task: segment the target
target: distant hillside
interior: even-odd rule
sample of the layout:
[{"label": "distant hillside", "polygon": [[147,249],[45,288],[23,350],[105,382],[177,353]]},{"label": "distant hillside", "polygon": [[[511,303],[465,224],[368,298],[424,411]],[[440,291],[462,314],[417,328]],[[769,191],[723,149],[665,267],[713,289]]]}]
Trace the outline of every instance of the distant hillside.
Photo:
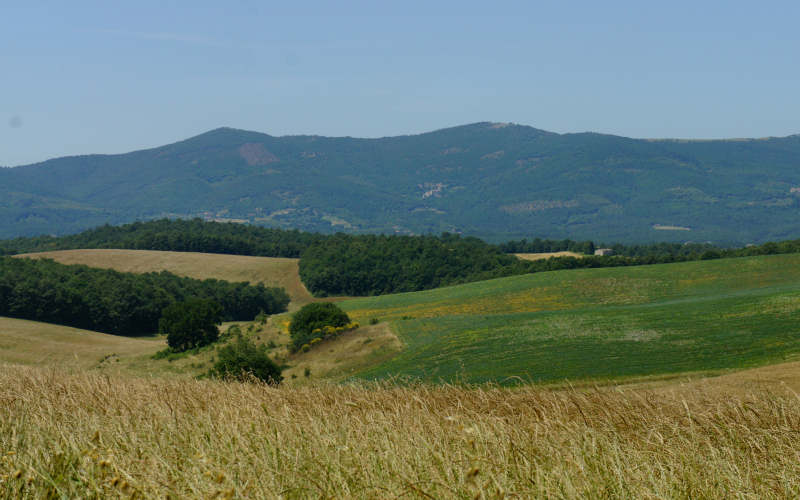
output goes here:
[{"label": "distant hillside", "polygon": [[527,237],[590,239],[596,241],[708,241],[739,244],[797,237],[800,230],[795,217],[800,204],[800,137],[718,141],[639,140],[590,133],[557,134],[518,125],[479,123],[417,135],[375,139],[331,138],[312,136],[274,137],[259,133],[223,128],[174,144],[126,154],[68,157],[0,171],[0,237],[42,234],[64,234],[103,224],[159,217],[199,217],[326,232],[338,231],[399,233],[460,232],[494,240]]}]

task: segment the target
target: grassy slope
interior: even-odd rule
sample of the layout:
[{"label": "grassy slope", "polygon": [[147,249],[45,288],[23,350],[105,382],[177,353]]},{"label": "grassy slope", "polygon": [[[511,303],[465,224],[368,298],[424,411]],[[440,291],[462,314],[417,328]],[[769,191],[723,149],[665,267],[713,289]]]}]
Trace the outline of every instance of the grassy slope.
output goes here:
[{"label": "grassy slope", "polygon": [[[162,336],[134,338],[78,329],[66,326],[4,317],[0,317],[0,363],[30,365],[55,369],[67,368],[79,370],[100,370],[106,373],[123,373],[129,375],[145,376],[190,377],[203,374],[211,367],[216,351],[213,347],[203,349],[195,354],[166,359],[153,359],[152,355],[166,347],[166,339]],[[262,341],[274,340],[280,343],[287,343],[287,337],[255,323],[229,322],[222,325],[219,331],[224,332],[232,325],[237,324],[244,328],[247,335]]]},{"label": "grassy slope", "polygon": [[97,267],[114,269],[119,271],[141,273],[166,270],[178,275],[201,279],[211,278],[235,282],[239,281],[262,282],[266,285],[285,288],[295,306],[310,302],[313,298],[298,277],[298,259],[258,257],[197,253],[136,250],[92,249],[90,250],[73,250],[46,252],[20,255],[20,257],[49,258],[64,264],[81,264]]},{"label": "grassy slope", "polygon": [[[303,355],[289,356],[279,348],[289,339],[278,324],[252,331],[263,343],[272,340],[280,347],[274,352],[292,367],[286,375],[296,374],[300,383],[305,368],[311,368],[312,380],[327,376],[338,378],[359,369],[367,378],[404,374],[431,380],[497,381],[510,383],[517,379],[550,382],[566,379],[600,379],[657,376],[700,371],[705,372],[747,367],[787,359],[800,352],[794,321],[800,306],[800,255],[773,256],[627,268],[561,271],[500,279],[415,293],[352,300],[341,303],[364,326],[374,317],[389,323],[399,339],[384,331],[364,329],[350,338],[339,339]],[[219,255],[119,250],[84,250],[36,254],[68,263],[80,263],[138,272],[166,269],[188,276],[257,281],[291,286],[295,307],[310,298],[296,275],[296,260]],[[212,353],[165,364],[141,358],[123,364],[138,372],[197,372],[206,369]],[[402,346],[406,347],[398,356],[391,358]],[[286,322],[287,314],[274,318]]]},{"label": "grassy slope", "polygon": [[[0,361],[17,362],[41,362],[50,366],[60,365],[68,357],[79,357],[79,366],[123,370],[129,373],[188,376],[204,373],[212,364],[214,349],[169,361],[151,359],[149,355],[165,347],[164,339],[144,339],[146,349],[134,352],[126,349],[127,338],[93,332],[85,332],[94,343],[77,342],[72,328],[36,322],[24,322],[27,326],[24,331],[7,328],[16,320],[0,318],[0,347],[5,347],[0,353]],[[138,273],[166,270],[179,275],[202,279],[212,278],[233,281],[262,282],[269,286],[280,286],[286,288],[292,299],[290,310],[295,310],[313,299],[299,278],[296,259],[237,256],[233,255],[133,250],[92,249],[45,252],[21,255],[17,257],[50,258],[65,264],[79,264]],[[274,316],[265,326],[249,322],[237,322],[248,336],[261,343],[274,342],[279,347],[270,353],[288,368],[285,373],[289,385],[306,383],[323,377],[337,379],[385,360],[401,349],[401,343],[387,326],[365,327],[335,340],[327,341],[312,352],[290,355],[285,347],[289,340],[285,324],[275,325],[275,319],[288,323],[288,314]],[[303,376],[306,367],[313,373],[310,379]],[[50,349],[49,344],[57,339],[59,348]],[[70,355],[59,357],[52,353],[64,351]],[[98,360],[115,353],[102,365]],[[334,302],[342,298],[326,298]]]},{"label": "grassy slope", "polygon": [[[63,326],[10,318],[0,317],[0,362],[36,365],[61,366],[70,366],[83,369],[97,367],[103,364],[110,367],[116,365],[118,358],[127,360],[152,354],[163,347],[163,339],[145,339],[117,336]],[[103,358],[107,359],[101,364]]]},{"label": "grassy slope", "polygon": [[[152,379],[4,365],[1,361],[65,364],[79,345],[79,366],[94,366],[107,351],[134,356],[162,347],[155,341],[110,336],[52,325],[0,318],[0,497],[187,497],[300,498],[312,496],[380,497],[663,498],[796,498],[800,493],[796,440],[800,422],[800,362],[784,363],[698,380],[585,390],[550,391],[530,386],[513,390],[427,386],[393,387],[314,385],[296,388],[174,379]],[[363,299],[343,303],[354,316],[387,318],[410,348],[372,375],[387,374],[395,365],[412,371],[415,363],[439,362],[425,349],[459,355],[466,367],[479,371],[485,362],[496,373],[542,362],[556,370],[594,364],[614,372],[613,346],[630,344],[628,355],[650,369],[650,362],[684,362],[673,351],[682,345],[692,346],[686,357],[695,365],[720,357],[733,367],[772,359],[751,346],[758,344],[781,355],[796,352],[792,321],[800,307],[800,256],[777,256],[635,268],[569,271],[511,278],[419,293]],[[345,356],[362,348],[354,335],[319,345]],[[390,339],[384,322],[357,334]],[[14,348],[33,336],[43,341],[35,350]],[[299,370],[326,351],[309,351],[294,370]],[[562,342],[575,357],[559,357],[555,350]],[[749,343],[751,347],[733,357],[724,353]],[[548,349],[539,360],[528,344]],[[8,359],[13,351],[28,358]],[[317,363],[312,379],[325,368]],[[140,374],[151,367],[137,364]]]},{"label": "grassy slope", "polygon": [[[283,373],[288,385],[304,384],[321,379],[339,381],[390,359],[402,349],[402,344],[387,323],[365,326],[334,339],[325,340],[307,353],[300,352],[292,355],[282,353],[285,363],[290,366]],[[304,374],[307,368],[312,376],[307,380]]]},{"label": "grassy slope", "polygon": [[579,270],[534,274],[415,293],[359,299],[341,303],[350,314],[362,323],[373,317],[390,321],[407,349],[392,360],[362,374],[368,377],[385,377],[396,373],[431,380],[462,380],[470,382],[528,380],[549,382],[564,379],[636,377],[748,367],[780,360],[800,354],[800,342],[796,320],[800,305],[800,255],[782,255],[626,268]]}]

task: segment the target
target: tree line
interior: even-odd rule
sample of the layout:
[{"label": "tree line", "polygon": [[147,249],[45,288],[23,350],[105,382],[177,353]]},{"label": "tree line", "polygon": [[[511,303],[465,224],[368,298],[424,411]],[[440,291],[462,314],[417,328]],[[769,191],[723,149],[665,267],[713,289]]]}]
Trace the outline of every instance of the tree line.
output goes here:
[{"label": "tree line", "polygon": [[230,223],[207,222],[196,218],[191,220],[181,219],[162,219],[115,226],[105,225],[73,235],[26,237],[0,241],[0,255],[73,249],[103,248],[156,250],[169,251],[213,253],[257,256],[298,258],[308,246],[325,238],[322,234]]},{"label": "tree line", "polygon": [[596,243],[591,241],[557,240],[535,238],[531,240],[524,239],[508,241],[498,245],[501,250],[506,253],[549,253],[567,251],[588,255],[592,255],[597,248],[609,248],[613,250],[615,255],[631,257],[692,256],[698,256],[707,251],[718,251],[722,249],[710,243],[672,243],[664,242],[644,244]]},{"label": "tree line", "polygon": [[300,276],[311,292],[318,296],[333,295],[373,295],[422,290],[444,286],[521,274],[569,269],[633,266],[774,254],[800,253],[800,239],[740,248],[722,249],[705,244],[677,246],[671,244],[641,245],[619,248],[620,254],[610,256],[558,257],[533,261],[524,261],[501,251],[499,246],[488,244],[476,238],[464,238],[454,235],[409,237],[405,236],[343,235],[338,233],[323,245],[311,245],[300,260]]},{"label": "tree line", "polygon": [[125,273],[79,265],[63,265],[48,259],[29,259],[0,257],[0,316],[5,316],[66,325],[79,328],[121,335],[143,335],[157,332],[162,311],[170,304],[195,298],[211,300],[221,305],[221,318],[230,321],[252,320],[261,311],[271,314],[285,311],[290,299],[282,288],[267,288],[263,284],[233,283],[217,280],[202,280],[180,277],[167,272],[141,274]]},{"label": "tree line", "polygon": [[[0,241],[0,253],[15,253],[80,248],[117,248],[186,251],[277,257],[300,257],[300,276],[306,286],[316,296],[339,295],[372,295],[423,290],[443,286],[526,273],[575,268],[629,266],[754,255],[800,252],[800,239],[740,248],[721,248],[705,243],[662,243],[631,245],[602,245],[589,241],[526,239],[493,245],[477,238],[451,234],[414,236],[337,234],[327,235],[230,223],[162,219],[148,222],[138,222],[117,227],[107,225],[72,236],[24,238]],[[587,255],[583,258],[563,257],[537,261],[522,261],[509,254],[569,251],[591,255],[596,247],[610,247],[616,252],[614,256],[606,257]]]},{"label": "tree line", "polygon": [[371,295],[422,290],[448,285],[526,272],[530,268],[529,264],[503,252],[498,248],[479,239],[446,233],[440,236],[351,235],[339,233],[330,237],[322,244],[311,245],[302,255],[299,266],[301,280],[311,292],[318,296],[335,295]]}]

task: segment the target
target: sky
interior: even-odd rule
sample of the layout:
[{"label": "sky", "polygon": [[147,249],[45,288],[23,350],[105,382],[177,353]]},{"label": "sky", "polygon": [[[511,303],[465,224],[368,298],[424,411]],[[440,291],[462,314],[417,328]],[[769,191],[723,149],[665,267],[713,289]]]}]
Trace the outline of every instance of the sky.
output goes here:
[{"label": "sky", "polygon": [[800,2],[686,1],[655,2],[503,1],[302,2],[140,0],[136,2],[0,0],[0,166],[15,166],[67,155],[124,152],[167,144],[224,126],[280,135],[297,134],[366,137],[412,134],[479,121],[512,122],[561,133],[589,131],[643,138],[719,138],[782,136],[800,133]]}]

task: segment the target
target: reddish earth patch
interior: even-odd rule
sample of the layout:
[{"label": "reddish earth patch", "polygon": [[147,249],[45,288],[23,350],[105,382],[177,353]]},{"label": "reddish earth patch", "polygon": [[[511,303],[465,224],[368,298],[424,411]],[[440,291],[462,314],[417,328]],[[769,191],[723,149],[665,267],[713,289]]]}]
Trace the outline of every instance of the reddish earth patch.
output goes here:
[{"label": "reddish earth patch", "polygon": [[279,158],[265,148],[263,144],[257,143],[247,143],[239,147],[239,153],[249,166],[258,166],[267,165],[271,163],[278,162]]}]

